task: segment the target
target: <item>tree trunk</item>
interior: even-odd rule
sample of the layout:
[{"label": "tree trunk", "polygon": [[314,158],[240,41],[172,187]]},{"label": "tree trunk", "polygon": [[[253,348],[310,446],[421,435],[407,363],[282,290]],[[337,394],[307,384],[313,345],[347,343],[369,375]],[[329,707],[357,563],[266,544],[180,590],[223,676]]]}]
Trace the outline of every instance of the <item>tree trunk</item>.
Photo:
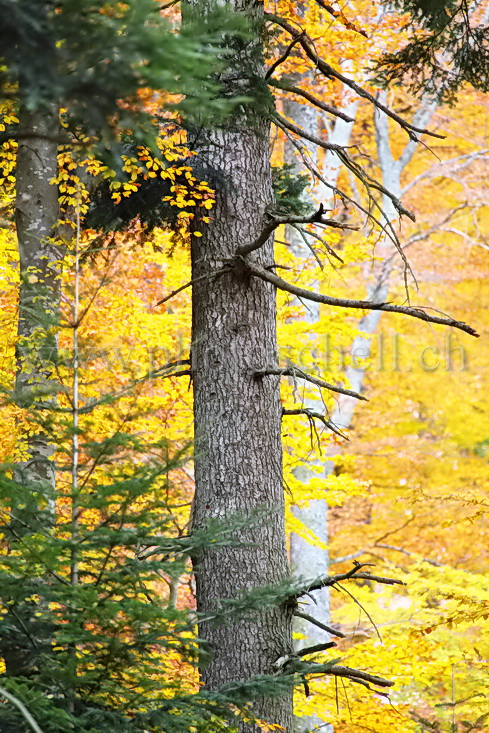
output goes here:
[{"label": "tree trunk", "polygon": [[[39,388],[48,391],[42,402],[49,402],[53,364],[57,354],[57,339],[55,330],[59,319],[60,277],[64,249],[56,238],[56,226],[58,218],[58,188],[51,183],[57,172],[57,142],[46,138],[56,133],[57,113],[31,112],[23,107],[20,116],[19,133],[27,136],[20,139],[17,156],[16,189],[16,226],[20,264],[20,281],[16,387],[22,400],[29,400]],[[28,438],[29,459],[18,467],[19,476],[25,481],[54,486],[54,468],[49,458],[54,451],[46,435],[39,433]]]},{"label": "tree trunk", "polygon": [[[43,402],[48,408],[55,397],[52,379],[53,363],[57,353],[56,325],[59,317],[60,285],[60,271],[64,249],[55,238],[58,215],[58,188],[51,183],[57,172],[57,143],[48,138],[56,132],[58,120],[56,111],[31,111],[21,104],[16,179],[16,224],[20,263],[19,315],[15,391],[18,402],[27,407],[35,403],[39,407]],[[46,429],[34,422],[25,436],[20,429],[19,441],[26,458],[16,464],[14,478],[23,488],[22,503],[13,501],[10,527],[11,545],[33,532],[48,532],[54,521],[55,468],[51,458],[54,449]],[[35,613],[39,610],[33,602],[24,600],[25,596],[31,595],[43,580],[32,577],[28,588],[23,580],[15,598],[2,597],[9,610],[5,619],[8,630],[0,642],[0,653],[4,658],[7,675],[29,677],[39,671],[43,655],[50,649],[50,635],[45,625]]]},{"label": "tree trunk", "polygon": [[[293,574],[299,577],[315,578],[328,576],[329,562],[328,551],[317,547],[296,534],[292,534],[290,540],[290,561]],[[328,508],[325,500],[313,500],[303,507],[293,507],[294,515],[324,543],[328,544]],[[298,126],[313,135],[318,136],[318,117],[316,109],[285,99],[284,108],[285,115]],[[301,608],[324,624],[330,624],[330,590],[327,587],[314,591],[301,599]],[[294,629],[304,637],[296,642],[296,648],[300,649],[329,641],[329,634],[306,620],[295,618]],[[323,164],[322,175],[335,187],[342,164],[340,159],[334,152],[328,151]],[[316,713],[309,716],[296,717],[294,730],[299,731],[308,731],[320,726],[324,733],[332,733],[333,727],[326,724]],[[337,118],[328,142],[344,146],[348,145],[352,124]],[[286,238],[294,245],[294,251],[299,258],[306,259],[311,255],[300,236],[291,228]],[[294,164],[298,173],[307,174],[307,169],[300,158],[295,155],[293,146],[289,144],[285,146],[285,162]],[[313,332],[319,320],[319,304],[310,302],[303,319],[310,324]],[[316,190],[318,200],[327,208],[331,207],[331,190],[318,182]],[[318,474],[304,465],[295,471],[295,475],[305,485]],[[348,116],[355,118],[359,100],[355,98],[349,101],[344,111]],[[317,166],[317,150],[316,145],[302,141],[311,159]],[[305,407],[321,412],[324,408],[321,401],[306,400]],[[316,284],[312,284],[312,289],[317,290]]]},{"label": "tree trunk", "polygon": [[[259,111],[242,107],[228,123],[201,136],[196,148],[206,177],[216,190],[216,205],[209,225],[194,221],[193,228],[202,232],[202,236],[192,236],[192,278],[209,277],[193,286],[192,370],[194,385],[196,495],[194,507],[194,527],[205,527],[210,519],[230,520],[237,515],[248,517],[246,527],[233,535],[245,546],[202,550],[196,563],[197,610],[204,615],[219,607],[220,600],[239,597],[243,591],[283,580],[289,575],[284,526],[279,378],[271,376],[256,379],[255,370],[277,365],[275,289],[264,282],[241,275],[238,271],[212,278],[241,244],[253,241],[263,229],[267,211],[273,203],[270,161],[269,124]],[[284,606],[253,613],[252,618],[234,618],[225,626],[201,621],[198,634],[209,644],[213,656],[202,671],[202,680],[212,690],[226,683],[274,672],[273,663],[291,650],[291,609]],[[234,53],[224,81],[231,78],[236,89],[245,89],[263,77],[261,37],[258,32],[253,42]],[[291,730],[292,702],[290,693],[280,697],[255,700],[254,714]],[[264,267],[273,263],[273,239],[249,256]],[[235,12],[244,12],[255,21],[260,20],[263,6],[247,1],[233,4]],[[249,733],[261,730],[252,723],[242,723],[240,731]]]}]

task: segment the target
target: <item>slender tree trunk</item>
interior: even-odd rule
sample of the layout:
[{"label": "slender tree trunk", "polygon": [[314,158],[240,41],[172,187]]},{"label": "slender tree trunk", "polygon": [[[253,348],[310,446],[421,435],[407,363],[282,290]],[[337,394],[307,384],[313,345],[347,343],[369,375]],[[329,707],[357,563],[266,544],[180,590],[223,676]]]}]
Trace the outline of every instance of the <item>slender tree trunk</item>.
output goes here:
[{"label": "slender tree trunk", "polygon": [[[57,187],[51,183],[57,172],[57,143],[44,136],[52,136],[57,127],[57,113],[31,112],[23,107],[20,117],[19,132],[30,136],[20,139],[17,158],[16,201],[16,226],[20,264],[20,279],[16,390],[23,401],[34,397],[36,390],[48,391],[42,401],[49,401],[52,373],[52,365],[57,353],[56,325],[59,319],[60,285],[60,274],[64,249],[56,238],[56,228],[58,217],[58,196]],[[17,468],[19,477],[28,482],[39,482],[54,487],[54,467],[49,459],[53,452],[53,448],[44,432],[28,437],[29,459]]]},{"label": "slender tree trunk", "polygon": [[[383,185],[400,199],[400,175],[416,150],[416,143],[408,142],[400,159],[394,160],[390,149],[387,119],[382,113],[375,112],[377,147]],[[291,538],[291,568],[296,575],[307,577],[327,575],[329,571],[329,557],[327,551],[310,543],[295,534]],[[384,301],[388,294],[393,248],[385,236],[376,249],[377,256],[381,258],[368,277],[367,300]],[[322,543],[328,544],[328,506],[325,500],[314,500],[294,512],[304,525],[312,531]],[[371,347],[371,337],[377,329],[381,315],[379,311],[371,311],[359,323],[359,334],[352,343],[351,352],[368,358]],[[303,598],[304,610],[324,624],[330,624],[330,612],[329,589],[314,592],[314,599]],[[337,406],[330,420],[341,429],[349,429],[358,402],[354,398],[338,394]],[[327,633],[306,621],[301,620],[296,629],[305,637],[299,642],[299,646],[310,646],[327,641]],[[325,157],[321,173],[331,186],[335,187],[342,164],[339,157],[329,151]],[[339,119],[335,123],[329,142],[344,146],[348,145],[352,124]],[[296,731],[308,731],[320,725],[327,732],[333,730],[332,726],[325,726],[318,714],[296,718]],[[361,393],[366,370],[358,367],[349,366],[346,375],[351,389]],[[336,445],[327,450],[327,459],[323,465],[323,475],[326,479],[334,470],[334,457],[341,451],[341,447]],[[416,116],[415,124],[425,127],[434,111],[434,105],[423,104]],[[390,198],[383,197],[383,208],[386,221],[394,221],[397,214]],[[330,189],[319,182],[316,192],[324,205],[328,206],[331,196]],[[306,319],[312,323],[319,321],[319,305],[310,302]],[[359,100],[353,97],[343,110],[350,117],[355,119]],[[297,477],[306,484],[316,474],[303,467]],[[305,126],[306,121],[293,117],[296,123],[314,134],[316,130],[311,130]],[[300,115],[299,104],[295,110],[291,105],[288,114],[291,118],[296,111]],[[322,410],[320,404],[308,404],[309,408]]]},{"label": "slender tree trunk", "polygon": [[[329,557],[327,549],[317,547],[296,534],[292,534],[290,541],[290,561],[293,575],[310,578],[327,576],[329,571]],[[295,516],[324,544],[328,544],[328,508],[325,500],[312,500],[306,506],[293,508]],[[328,626],[330,622],[330,589],[325,587],[310,594],[301,599],[301,609]],[[318,627],[303,619],[294,619],[294,629],[303,636],[296,644],[298,649],[323,643],[329,641],[329,634]],[[311,108],[288,101],[285,109],[286,113],[298,126],[317,136],[318,117]],[[327,151],[321,173],[332,186],[336,185],[342,164],[337,154]],[[309,716],[295,717],[295,731],[308,731],[320,726],[324,733],[332,733],[333,727],[326,724],[316,713]],[[337,118],[328,142],[344,146],[348,144],[353,124]],[[309,302],[304,320],[310,324],[313,331],[319,320],[319,304]],[[309,251],[295,232],[291,231],[288,235],[289,241],[293,241],[297,255],[304,258],[310,255]],[[319,200],[327,209],[331,204],[331,189],[319,183],[320,188],[316,190]],[[305,484],[318,475],[314,471],[305,466],[296,470],[296,477]],[[286,151],[286,162],[294,162],[299,172],[306,172],[301,161],[292,155],[292,146],[287,146]],[[346,106],[344,112],[354,120],[359,101],[354,97]],[[305,406],[321,412],[324,408],[321,402],[309,400]],[[314,161],[317,157],[315,146],[309,145],[309,154]]]},{"label": "slender tree trunk", "polygon": [[[37,407],[53,403],[52,365],[57,353],[56,326],[58,320],[60,293],[60,272],[63,250],[56,238],[58,211],[57,187],[51,183],[57,172],[57,143],[47,139],[57,130],[57,110],[33,112],[21,104],[19,129],[20,137],[17,158],[16,201],[16,224],[20,262],[19,315],[15,391],[19,404],[26,406],[36,403]],[[26,433],[19,435],[20,447],[26,458],[16,464],[15,479],[24,489],[24,500],[20,507],[13,505],[10,532],[13,545],[31,533],[50,531],[54,518],[55,469],[51,457],[54,449],[47,430],[35,423]],[[7,674],[26,677],[39,672],[42,656],[50,647],[50,636],[42,622],[38,622],[36,605],[22,598],[30,593],[19,587],[18,598],[3,599],[8,604],[9,632],[0,642],[0,654],[4,657]],[[32,578],[33,587],[42,579]]]},{"label": "slender tree trunk", "polygon": [[[218,550],[204,549],[196,562],[197,610],[204,615],[219,607],[221,599],[237,598],[246,590],[283,580],[288,574],[284,526],[279,379],[271,376],[258,379],[253,375],[257,369],[278,364],[275,318],[275,289],[257,279],[250,279],[237,271],[196,283],[193,289],[192,369],[194,382],[195,440],[195,482],[194,526],[204,527],[212,517],[227,521],[238,515],[249,517],[246,527],[233,536],[246,545]],[[223,128],[204,133],[197,148],[206,176],[217,190],[211,225],[193,223],[203,236],[192,236],[193,278],[214,274],[231,258],[239,245],[254,240],[263,228],[267,209],[273,204],[270,165],[269,126],[264,116],[249,108],[242,108]],[[198,634],[210,645],[212,658],[202,671],[202,680],[212,690],[226,683],[274,672],[273,663],[291,650],[291,610],[284,606],[253,613],[253,617],[236,619],[224,626],[201,621]],[[253,85],[263,77],[261,38],[258,31],[255,40],[234,53],[224,81],[231,78],[238,89]],[[255,701],[255,715],[290,729],[292,717],[291,694]],[[263,6],[247,0],[233,4],[234,11],[246,13],[252,20],[260,21]],[[249,256],[265,267],[273,263],[273,243],[270,239],[263,248]],[[241,724],[242,733],[258,732],[260,728],[250,722]]]}]

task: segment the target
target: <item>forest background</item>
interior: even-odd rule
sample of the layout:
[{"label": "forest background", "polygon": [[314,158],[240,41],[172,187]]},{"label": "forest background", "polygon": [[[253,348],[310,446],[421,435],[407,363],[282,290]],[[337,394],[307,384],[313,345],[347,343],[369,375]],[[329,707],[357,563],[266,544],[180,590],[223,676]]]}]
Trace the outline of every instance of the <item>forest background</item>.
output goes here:
[{"label": "forest background", "polygon": [[[361,577],[299,606],[337,633],[337,648],[315,652],[326,674],[312,673],[307,685],[296,687],[296,730],[485,731],[489,714],[487,698],[488,616],[486,479],[489,411],[485,408],[488,95],[466,83],[446,100],[425,85],[416,97],[408,84],[374,86],[371,69],[384,53],[394,53],[409,42],[418,19],[378,4],[289,6],[286,2],[266,10],[307,31],[318,55],[393,111],[444,137],[423,139],[425,146],[337,78],[318,79],[295,43],[269,28],[265,59],[279,94],[272,131],[272,162],[279,217],[290,220],[276,227],[276,257],[293,286],[359,300],[388,285],[388,301],[469,323],[482,338],[392,314],[369,321],[368,311],[317,310],[292,292],[278,291],[279,365],[282,379],[285,514],[292,558],[306,557],[305,577],[358,573],[352,562],[373,562],[375,577],[403,580],[394,586]],[[263,691],[198,698],[195,660],[195,586],[186,557],[217,542],[232,552],[240,548],[232,537],[250,519],[237,513],[228,526],[189,527],[194,484],[190,289],[179,289],[191,281],[189,238],[206,239],[206,225],[212,231],[220,178],[203,177],[195,152],[201,144],[191,99],[224,120],[243,99],[223,101],[202,79],[221,73],[211,67],[220,39],[206,37],[186,67],[189,78],[174,89],[166,77],[116,85],[99,120],[76,109],[75,122],[62,110],[64,140],[56,127],[59,110],[43,99],[42,117],[47,124],[40,138],[57,149],[58,169],[45,179],[47,196],[56,191],[56,240],[45,233],[54,249],[55,273],[51,282],[43,274],[42,263],[19,267],[19,148],[31,142],[19,112],[17,82],[4,78],[1,242],[1,380],[5,398],[1,431],[3,537],[2,731],[32,728],[30,713],[43,730],[100,730],[102,725],[125,725],[127,730],[274,730],[276,720],[245,706]],[[395,682],[387,698],[330,671],[340,659],[342,666]],[[55,494],[22,478],[36,450],[56,469]],[[375,211],[373,191],[378,180],[416,217],[399,222],[391,198],[381,188],[383,212]],[[322,203],[336,226],[319,233],[308,220]],[[214,615],[261,613],[252,597]],[[316,641],[311,626],[296,627],[296,649]],[[324,109],[297,104],[306,100],[294,88],[312,89]],[[483,2],[470,9],[473,26],[482,26],[487,12]],[[24,323],[34,314],[29,333],[19,333],[19,290]],[[231,34],[246,38],[249,31],[223,17]],[[108,5],[99,11],[112,21],[125,13]],[[156,199],[148,195],[147,182],[163,180]],[[175,6],[162,11],[174,28],[179,24]],[[187,106],[172,107],[187,86]],[[348,146],[349,157],[340,156],[330,146]],[[157,147],[147,118],[160,129]],[[193,76],[196,59],[202,64],[201,79]]]}]

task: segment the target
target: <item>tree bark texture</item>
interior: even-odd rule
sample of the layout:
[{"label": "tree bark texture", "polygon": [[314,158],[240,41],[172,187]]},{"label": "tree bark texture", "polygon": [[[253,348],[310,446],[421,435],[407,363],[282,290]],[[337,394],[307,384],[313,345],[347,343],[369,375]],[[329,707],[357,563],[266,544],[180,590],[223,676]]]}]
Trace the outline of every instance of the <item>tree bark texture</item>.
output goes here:
[{"label": "tree bark texture", "polygon": [[[21,111],[19,131],[30,137],[20,138],[17,157],[16,202],[15,216],[20,264],[20,280],[16,390],[22,393],[33,391],[40,387],[49,389],[53,363],[57,352],[56,326],[59,320],[60,278],[64,250],[56,236],[56,227],[58,219],[58,197],[57,186],[51,183],[57,172],[57,142],[47,139],[57,128],[57,113],[53,110],[32,112],[23,107]],[[49,458],[52,453],[52,448],[45,434],[31,435],[28,440],[29,460],[19,467],[19,475],[30,481],[48,483],[54,486],[54,470]]]},{"label": "tree bark texture", "polygon": [[[21,104],[19,129],[20,137],[17,158],[15,217],[20,261],[20,281],[16,379],[15,392],[20,403],[28,407],[31,401],[49,403],[53,401],[52,365],[57,353],[56,327],[59,317],[61,263],[64,249],[56,238],[58,215],[58,188],[51,183],[57,172],[57,143],[47,139],[57,128],[58,117],[56,110],[31,111]],[[49,531],[54,521],[55,468],[51,458],[54,449],[47,430],[37,425],[25,435],[20,432],[19,439],[27,458],[16,464],[14,479],[24,488],[22,505],[13,502],[10,529],[12,545],[30,533]],[[51,637],[45,625],[37,619],[35,603],[22,601],[22,587],[18,599],[2,597],[9,609],[5,619],[8,632],[0,640],[0,653],[4,658],[7,675],[28,677],[39,672],[43,656],[51,648]],[[32,586],[46,581],[32,577]]]},{"label": "tree bark texture", "polygon": [[[221,599],[237,598],[246,590],[281,581],[289,575],[285,540],[282,471],[280,377],[255,378],[255,370],[277,364],[275,289],[258,279],[251,279],[237,269],[233,272],[194,283],[193,292],[192,370],[194,385],[195,441],[195,481],[194,526],[205,527],[210,519],[231,520],[238,515],[249,517],[246,526],[234,534],[243,545],[216,550],[203,549],[195,565],[197,609],[204,616],[219,607]],[[193,278],[211,276],[232,258],[238,246],[256,239],[266,222],[266,212],[273,204],[270,161],[269,124],[261,112],[241,107],[224,126],[204,133],[196,147],[205,176],[217,192],[210,225],[195,220],[192,227],[203,232],[201,237],[192,236]],[[291,650],[291,609],[284,606],[258,611],[245,618],[233,618],[227,626],[201,621],[198,634],[211,646],[212,657],[201,673],[206,686],[213,690],[226,683],[274,672],[273,663]],[[260,34],[233,54],[226,76],[234,79],[237,90],[264,76]],[[291,694],[256,700],[253,709],[258,718],[277,723],[291,731],[292,711]],[[248,257],[266,267],[273,263],[273,239]],[[233,4],[233,9],[259,20],[263,7],[247,1]],[[259,727],[252,723],[241,723],[241,733],[258,733]]]}]

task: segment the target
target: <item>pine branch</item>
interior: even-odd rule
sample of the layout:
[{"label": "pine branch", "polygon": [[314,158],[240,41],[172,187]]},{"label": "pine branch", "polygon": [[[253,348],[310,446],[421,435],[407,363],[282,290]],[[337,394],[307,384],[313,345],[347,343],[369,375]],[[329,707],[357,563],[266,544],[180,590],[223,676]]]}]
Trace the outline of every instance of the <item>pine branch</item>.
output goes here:
[{"label": "pine branch", "polygon": [[337,298],[313,292],[289,283],[281,278],[256,264],[246,260],[245,265],[250,273],[274,285],[279,289],[288,292],[297,297],[335,307],[369,310],[377,310],[407,315],[429,323],[437,324],[454,327],[475,337],[480,336],[472,326],[449,317],[441,317],[429,314],[420,307],[393,305],[389,303]]}]

